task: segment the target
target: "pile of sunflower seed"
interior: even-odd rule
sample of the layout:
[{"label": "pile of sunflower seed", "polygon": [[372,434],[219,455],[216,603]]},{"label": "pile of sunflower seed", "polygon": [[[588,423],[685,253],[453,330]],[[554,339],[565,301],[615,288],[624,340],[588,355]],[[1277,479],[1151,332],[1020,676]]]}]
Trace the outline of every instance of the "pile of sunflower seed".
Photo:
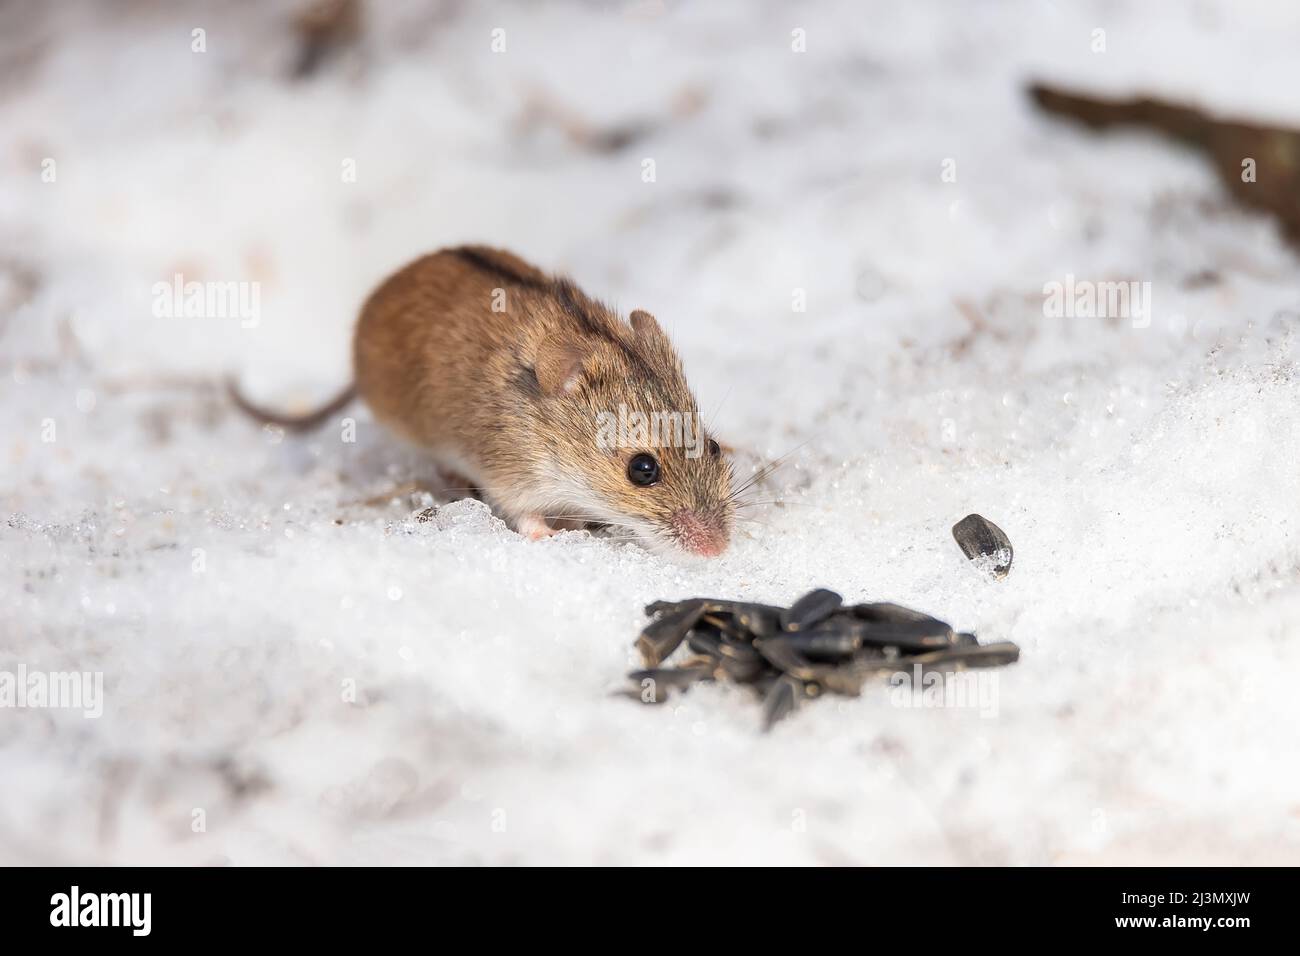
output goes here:
[{"label": "pile of sunflower seed", "polygon": [[[765,731],[804,703],[825,693],[857,697],[868,678],[920,666],[923,671],[950,671],[1010,664],[1018,660],[1019,646],[1009,642],[980,644],[972,633],[957,633],[944,621],[893,603],[844,604],[839,593],[818,588],[787,607],[702,598],[649,604],[645,612],[653,618],[635,641],[645,667],[628,675],[638,686],[627,693],[647,703],[659,703],[701,681],[729,681],[753,687],[762,699]],[[684,643],[692,655],[671,668],[663,664]]]}]

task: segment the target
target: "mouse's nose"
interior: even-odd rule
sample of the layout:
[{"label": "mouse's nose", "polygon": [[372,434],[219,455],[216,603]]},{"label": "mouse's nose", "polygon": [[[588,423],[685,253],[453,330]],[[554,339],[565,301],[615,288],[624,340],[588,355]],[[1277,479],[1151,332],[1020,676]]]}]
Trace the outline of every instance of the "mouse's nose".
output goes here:
[{"label": "mouse's nose", "polygon": [[707,557],[715,557],[720,555],[728,548],[729,536],[719,520],[707,518],[694,511],[684,509],[675,513],[672,518],[672,525],[682,549],[689,553]]}]

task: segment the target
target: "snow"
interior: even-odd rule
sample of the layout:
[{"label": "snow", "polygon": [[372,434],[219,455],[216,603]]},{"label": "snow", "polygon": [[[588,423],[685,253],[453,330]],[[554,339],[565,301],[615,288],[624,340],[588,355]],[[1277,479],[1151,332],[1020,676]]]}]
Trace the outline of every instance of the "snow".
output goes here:
[{"label": "snow", "polygon": [[[288,83],[290,7],[182,4],[6,10],[0,126],[0,669],[103,672],[104,716],[59,709],[0,709],[0,863],[1287,863],[1300,852],[1300,712],[1291,678],[1300,663],[1300,451],[1296,259],[1269,220],[1233,207],[1205,161],[1144,133],[1090,134],[1033,113],[1020,90],[1031,77],[1116,95],[1138,89],[1295,125],[1297,8],[1222,3],[1008,3],[957,13],[946,3],[456,5],[372,4],[364,54],[307,81]],[[476,501],[428,500],[392,491],[428,475],[428,464],[357,412],[358,441],[266,434],[231,412],[214,384],[234,370],[258,400],[305,406],[334,392],[348,375],[348,335],[360,301],[386,272],[424,251],[472,240],[504,245],[621,306],[652,310],[672,333],[713,427],[752,461],[794,452],[726,557],[686,566],[584,532],[525,542]],[[813,586],[915,606],[1023,651],[1019,665],[997,672],[996,717],[971,708],[896,707],[883,683],[854,700],[820,699],[764,737],[756,703],[742,687],[710,686],[656,709],[617,697],[647,601],[701,594],[788,603]],[[150,289],[175,275],[261,283],[260,319],[154,317]],[[1150,282],[1150,322],[1045,316],[1043,286],[1067,278]],[[645,120],[650,132],[624,149],[596,153],[521,117],[539,95],[601,128]],[[949,527],[973,510],[1000,524],[1016,547],[1011,575],[997,583],[961,557]],[[207,53],[190,52],[193,28],[206,29]]]}]

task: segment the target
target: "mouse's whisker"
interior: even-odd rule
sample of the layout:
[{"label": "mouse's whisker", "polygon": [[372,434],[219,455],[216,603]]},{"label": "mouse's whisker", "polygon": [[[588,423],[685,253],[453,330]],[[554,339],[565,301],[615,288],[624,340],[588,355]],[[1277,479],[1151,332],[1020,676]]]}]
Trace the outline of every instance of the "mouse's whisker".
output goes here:
[{"label": "mouse's whisker", "polygon": [[769,499],[745,499],[734,502],[735,508],[747,508],[772,505],[802,507],[812,507],[816,503],[807,501],[796,501],[786,498],[773,498]]},{"label": "mouse's whisker", "polygon": [[734,386],[729,385],[725,394],[718,404],[714,408],[710,414],[705,417],[705,425],[711,432],[713,422],[729,398]]},{"label": "mouse's whisker", "polygon": [[816,436],[797,445],[784,454],[762,466],[739,486],[732,491],[729,500],[736,500],[742,493],[768,477],[792,457],[796,453],[812,442]]}]

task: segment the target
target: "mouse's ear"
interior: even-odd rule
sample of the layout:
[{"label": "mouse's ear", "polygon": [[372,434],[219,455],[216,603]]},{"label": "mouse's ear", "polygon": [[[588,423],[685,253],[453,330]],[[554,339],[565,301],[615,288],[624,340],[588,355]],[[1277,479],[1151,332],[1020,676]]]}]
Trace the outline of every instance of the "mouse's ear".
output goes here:
[{"label": "mouse's ear", "polygon": [[644,310],[635,310],[628,316],[637,341],[648,353],[670,363],[677,363],[676,354],[668,337],[654,316]]},{"label": "mouse's ear", "polygon": [[535,364],[535,371],[540,387],[545,394],[557,395],[573,392],[579,385],[590,351],[582,342],[564,337],[549,336],[540,343]]},{"label": "mouse's ear", "polygon": [[630,313],[629,318],[632,327],[635,333],[639,338],[654,339],[665,337],[662,329],[653,315],[643,310],[635,310]]}]

